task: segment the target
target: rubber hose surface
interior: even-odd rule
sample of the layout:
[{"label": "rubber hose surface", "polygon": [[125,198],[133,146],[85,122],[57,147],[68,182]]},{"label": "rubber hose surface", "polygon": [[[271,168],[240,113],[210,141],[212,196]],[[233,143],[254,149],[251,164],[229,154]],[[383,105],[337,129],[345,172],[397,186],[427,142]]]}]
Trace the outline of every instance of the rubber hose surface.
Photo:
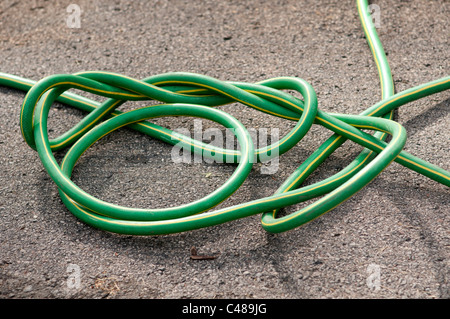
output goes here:
[{"label": "rubber hose surface", "polygon": [[[115,73],[95,71],[49,76],[37,82],[0,72],[0,85],[10,86],[27,92],[22,106],[20,118],[21,132],[26,143],[37,152],[46,170],[57,186],[62,200],[68,209],[83,222],[100,229],[123,234],[152,235],[176,233],[210,226],[257,214],[262,214],[262,227],[268,231],[276,233],[293,229],[310,221],[335,208],[363,188],[394,161],[449,187],[450,173],[402,150],[407,140],[405,130],[400,124],[392,120],[394,109],[410,102],[450,88],[450,77],[439,79],[395,94],[390,67],[370,16],[367,0],[357,0],[357,6],[360,20],[378,69],[382,100],[358,115],[332,114],[318,110],[316,93],[309,83],[300,78],[288,77],[273,78],[257,83],[226,82],[202,75],[189,73],[166,73],[139,80]],[[237,164],[235,171],[223,185],[202,199],[175,207],[155,209],[130,208],[105,202],[83,191],[70,178],[77,161],[88,148],[108,134],[125,126],[174,145],[180,145],[204,156],[221,156],[224,162]],[[272,196],[217,210],[212,209],[233,194],[245,182],[254,162],[267,161],[286,152],[299,143],[313,125],[321,125],[334,133],[290,175]],[[294,128],[278,141],[266,147],[255,149],[249,132],[235,117],[213,107],[238,102],[268,114],[296,122]],[[236,136],[241,149],[222,149],[185,136],[148,121],[154,117],[185,116],[208,119],[230,129]],[[364,147],[363,151],[346,167],[335,175],[314,184],[300,187],[310,174],[348,139]],[[55,100],[89,113],[79,123],[57,138],[49,140],[47,122],[49,111]],[[141,101],[155,100],[163,103],[122,113],[117,108],[127,101]],[[277,216],[279,209],[319,197],[321,198],[298,211],[282,217]],[[108,98],[105,102],[99,103],[67,91],[76,88]],[[69,148],[60,165],[56,160],[53,152]],[[287,93],[282,90],[293,90],[300,93],[302,100]],[[361,129],[376,131],[372,136]],[[386,143],[387,135],[393,137]]]}]

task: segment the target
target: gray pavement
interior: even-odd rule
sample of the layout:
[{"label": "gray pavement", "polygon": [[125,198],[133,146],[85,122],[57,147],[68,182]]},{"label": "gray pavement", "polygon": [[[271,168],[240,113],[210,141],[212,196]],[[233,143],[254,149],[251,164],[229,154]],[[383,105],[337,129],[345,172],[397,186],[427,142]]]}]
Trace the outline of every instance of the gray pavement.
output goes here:
[{"label": "gray pavement", "polygon": [[[265,233],[260,224],[259,215],[204,229],[166,236],[138,237],[113,234],[87,226],[71,215],[59,199],[57,189],[34,152],[22,140],[18,121],[23,92],[0,86],[0,298],[443,298],[449,298],[449,254],[450,194],[448,188],[394,163],[358,194],[337,208],[303,227],[276,235]],[[320,109],[327,111],[357,114],[380,100],[380,87],[376,68],[361,28],[354,1],[227,1],[102,1],[98,0],[42,1],[1,0],[0,5],[0,71],[36,80],[57,73],[73,73],[85,70],[113,71],[137,78],[173,71],[202,73],[222,80],[254,82],[277,76],[298,76],[310,82],[317,91]],[[76,168],[73,180],[91,194],[114,203],[136,207],[167,207],[201,198],[222,184],[233,171],[232,165],[172,163],[170,154],[172,147],[124,128],[102,140],[85,153]],[[380,37],[387,52],[397,92],[448,75],[450,56],[448,41],[450,3],[445,1],[408,1],[380,0]],[[403,106],[397,113],[397,119],[408,131],[407,151],[445,169],[450,170],[449,92],[444,92]],[[272,194],[288,175],[331,134],[326,130],[315,125],[301,143],[282,156],[276,174],[262,174],[257,164],[243,187],[218,207],[225,207]],[[279,128],[281,136],[295,124],[259,113],[237,104],[222,107],[250,128]],[[318,181],[346,166],[362,148],[347,141],[306,183]],[[82,118],[83,113],[57,104],[50,116],[50,134],[55,137]],[[80,28],[68,28],[66,9],[71,2],[81,7]],[[192,119],[160,119],[156,122],[172,128],[191,128]],[[194,245],[200,254],[217,255],[213,260],[191,260],[189,251]],[[127,103],[123,108],[141,107],[144,103]],[[78,273],[79,281],[70,281]],[[295,205],[289,212],[305,205]]]}]

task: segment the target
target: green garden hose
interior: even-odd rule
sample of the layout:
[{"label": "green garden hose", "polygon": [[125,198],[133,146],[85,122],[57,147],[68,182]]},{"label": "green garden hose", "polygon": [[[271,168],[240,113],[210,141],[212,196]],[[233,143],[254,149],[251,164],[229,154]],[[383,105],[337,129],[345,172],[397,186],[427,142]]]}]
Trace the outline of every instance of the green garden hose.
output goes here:
[{"label": "green garden hose", "polygon": [[[57,186],[62,200],[68,209],[83,222],[100,229],[121,234],[144,235],[155,235],[175,233],[206,227],[257,214],[262,214],[262,227],[268,231],[275,233],[291,230],[312,220],[331,210],[358,192],[394,161],[446,186],[450,186],[450,172],[422,160],[404,151],[406,132],[400,124],[392,120],[394,110],[405,104],[450,88],[450,76],[429,82],[395,94],[391,72],[382,46],[372,21],[367,0],[357,0],[358,13],[378,70],[381,87],[381,101],[358,115],[333,114],[318,110],[315,90],[303,79],[291,77],[279,77],[256,83],[226,82],[202,75],[190,73],[166,73],[139,80],[115,73],[95,71],[49,76],[37,82],[0,72],[0,84],[27,91],[20,114],[21,132],[26,143],[37,152],[46,170]],[[175,207],[155,209],[130,208],[105,202],[83,191],[70,178],[77,161],[88,148],[106,135],[125,126],[171,144],[181,145],[203,156],[221,156],[223,161],[236,163],[236,170],[223,185],[202,199]],[[314,123],[333,131],[332,135],[284,181],[274,195],[222,209],[212,210],[236,191],[247,178],[255,161],[265,161],[289,151],[302,140]],[[294,128],[278,141],[266,147],[255,149],[249,132],[237,119],[214,106],[238,102],[268,114],[296,122]],[[191,138],[150,122],[149,119],[170,116],[183,116],[209,119],[232,131],[236,136],[240,146],[239,150],[216,147]],[[335,175],[314,184],[300,187],[321,163],[343,144],[348,139],[364,147],[363,151],[346,167]],[[49,111],[55,100],[87,112],[87,116],[61,136],[50,140],[47,131],[47,122]],[[140,101],[155,100],[163,103],[124,112],[116,109],[127,101]],[[319,197],[316,201],[298,211],[282,217],[277,216],[279,209]],[[100,103],[67,91],[76,88],[108,98],[105,102]],[[60,165],[56,160],[53,152],[69,148]],[[302,94],[300,99],[282,90],[294,90]],[[361,129],[376,131],[372,136]],[[388,135],[392,137],[387,144],[386,139]]]}]

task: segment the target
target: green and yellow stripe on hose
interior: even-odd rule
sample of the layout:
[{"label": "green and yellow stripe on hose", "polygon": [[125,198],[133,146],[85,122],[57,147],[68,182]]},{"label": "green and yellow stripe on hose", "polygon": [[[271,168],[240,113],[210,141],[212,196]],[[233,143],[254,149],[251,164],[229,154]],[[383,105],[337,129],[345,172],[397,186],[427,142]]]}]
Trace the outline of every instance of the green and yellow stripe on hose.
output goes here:
[{"label": "green and yellow stripe on hose", "polygon": [[[28,92],[22,105],[20,117],[21,132],[26,143],[37,151],[46,170],[57,186],[62,200],[68,209],[83,222],[100,229],[123,234],[144,235],[158,235],[182,232],[219,224],[257,214],[262,214],[262,227],[268,231],[276,233],[290,230],[311,221],[339,205],[363,188],[394,161],[449,187],[450,173],[402,150],[407,140],[405,129],[391,118],[395,109],[410,102],[450,88],[450,77],[439,79],[395,94],[391,72],[382,46],[371,20],[367,0],[357,0],[359,16],[377,67],[381,88],[381,101],[357,115],[327,113],[318,109],[316,94],[311,85],[302,79],[290,77],[273,78],[257,83],[226,82],[203,75],[177,72],[156,75],[140,80],[111,72],[91,71],[72,74],[52,75],[37,82],[0,72],[0,84]],[[151,209],[125,207],[105,202],[81,190],[70,178],[77,161],[87,149],[103,137],[124,126],[171,144],[180,144],[204,156],[220,154],[225,162],[233,161],[237,169],[225,183],[205,197],[190,203],[168,208]],[[321,125],[334,133],[290,175],[273,195],[226,208],[212,209],[233,194],[247,178],[253,163],[286,153],[301,141],[313,125]],[[266,147],[255,150],[249,132],[237,119],[215,107],[236,102],[240,103],[265,113],[296,122],[294,128],[279,140]],[[211,120],[233,131],[240,145],[239,150],[216,147],[177,133],[147,120],[168,116],[188,116]],[[311,173],[347,139],[365,148],[349,165],[336,174],[312,185],[300,187]],[[61,136],[50,141],[47,132],[47,120],[50,109],[55,100],[87,112],[87,116]],[[156,100],[159,104],[124,112],[117,110],[125,101],[141,101]],[[287,216],[277,217],[279,209],[320,197],[315,202]],[[108,98],[102,104],[67,91],[71,89],[78,89]],[[69,148],[60,165],[56,160],[53,152]],[[295,90],[301,94],[302,99],[293,96],[282,90]],[[373,135],[365,133],[362,129],[376,131]],[[387,135],[393,136],[389,143],[385,142]]]}]

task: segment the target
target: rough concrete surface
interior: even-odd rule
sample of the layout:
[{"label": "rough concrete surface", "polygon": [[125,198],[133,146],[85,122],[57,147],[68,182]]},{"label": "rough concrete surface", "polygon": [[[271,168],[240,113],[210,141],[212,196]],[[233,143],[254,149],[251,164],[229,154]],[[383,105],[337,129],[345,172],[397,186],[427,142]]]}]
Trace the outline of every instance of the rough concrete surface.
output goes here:
[{"label": "rough concrete surface", "polygon": [[[0,86],[0,298],[284,298],[449,298],[449,254],[450,194],[448,188],[394,163],[365,188],[345,203],[305,226],[277,235],[265,233],[260,224],[260,216],[254,216],[215,226],[179,234],[146,237],[118,235],[95,229],[80,222],[62,204],[55,185],[48,176],[37,155],[22,141],[18,119],[24,92]],[[48,75],[93,70],[112,71],[140,79],[151,75],[173,71],[202,73],[222,80],[254,82],[277,76],[298,76],[310,82],[317,92],[320,109],[325,111],[357,114],[380,100],[380,86],[376,68],[361,27],[354,1],[235,0],[215,1],[159,0],[143,1],[101,0],[35,1],[1,0],[0,5],[0,71],[38,80]],[[90,194],[114,203],[135,207],[167,207],[201,198],[222,184],[234,170],[232,165],[208,164],[176,164],[171,161],[171,146],[129,130],[121,129],[97,143],[82,156],[72,179]],[[448,75],[450,56],[448,40],[450,3],[446,1],[407,1],[379,0],[380,24],[378,31],[391,67],[397,92]],[[449,92],[443,92],[403,106],[397,113],[397,119],[408,131],[407,151],[445,169],[450,169]],[[262,174],[257,164],[242,188],[218,207],[224,207],[271,195],[289,174],[332,133],[316,125],[298,145],[280,158],[279,168],[275,174]],[[264,115],[236,103],[220,108],[229,112],[250,128],[279,128],[281,134],[286,133],[294,123]],[[308,179],[307,184],[321,180],[346,166],[361,150],[360,146],[347,142]],[[62,133],[82,118],[83,113],[58,104],[50,114],[50,136]],[[68,28],[66,19],[70,14],[66,10],[71,2],[81,7],[80,28]],[[192,118],[157,119],[170,128],[192,128]],[[189,251],[194,245],[200,254],[217,255],[213,260],[191,260]],[[80,275],[79,287],[70,281],[76,269]],[[144,105],[130,102],[121,108],[125,109]],[[286,208],[288,213],[304,204]]]}]

